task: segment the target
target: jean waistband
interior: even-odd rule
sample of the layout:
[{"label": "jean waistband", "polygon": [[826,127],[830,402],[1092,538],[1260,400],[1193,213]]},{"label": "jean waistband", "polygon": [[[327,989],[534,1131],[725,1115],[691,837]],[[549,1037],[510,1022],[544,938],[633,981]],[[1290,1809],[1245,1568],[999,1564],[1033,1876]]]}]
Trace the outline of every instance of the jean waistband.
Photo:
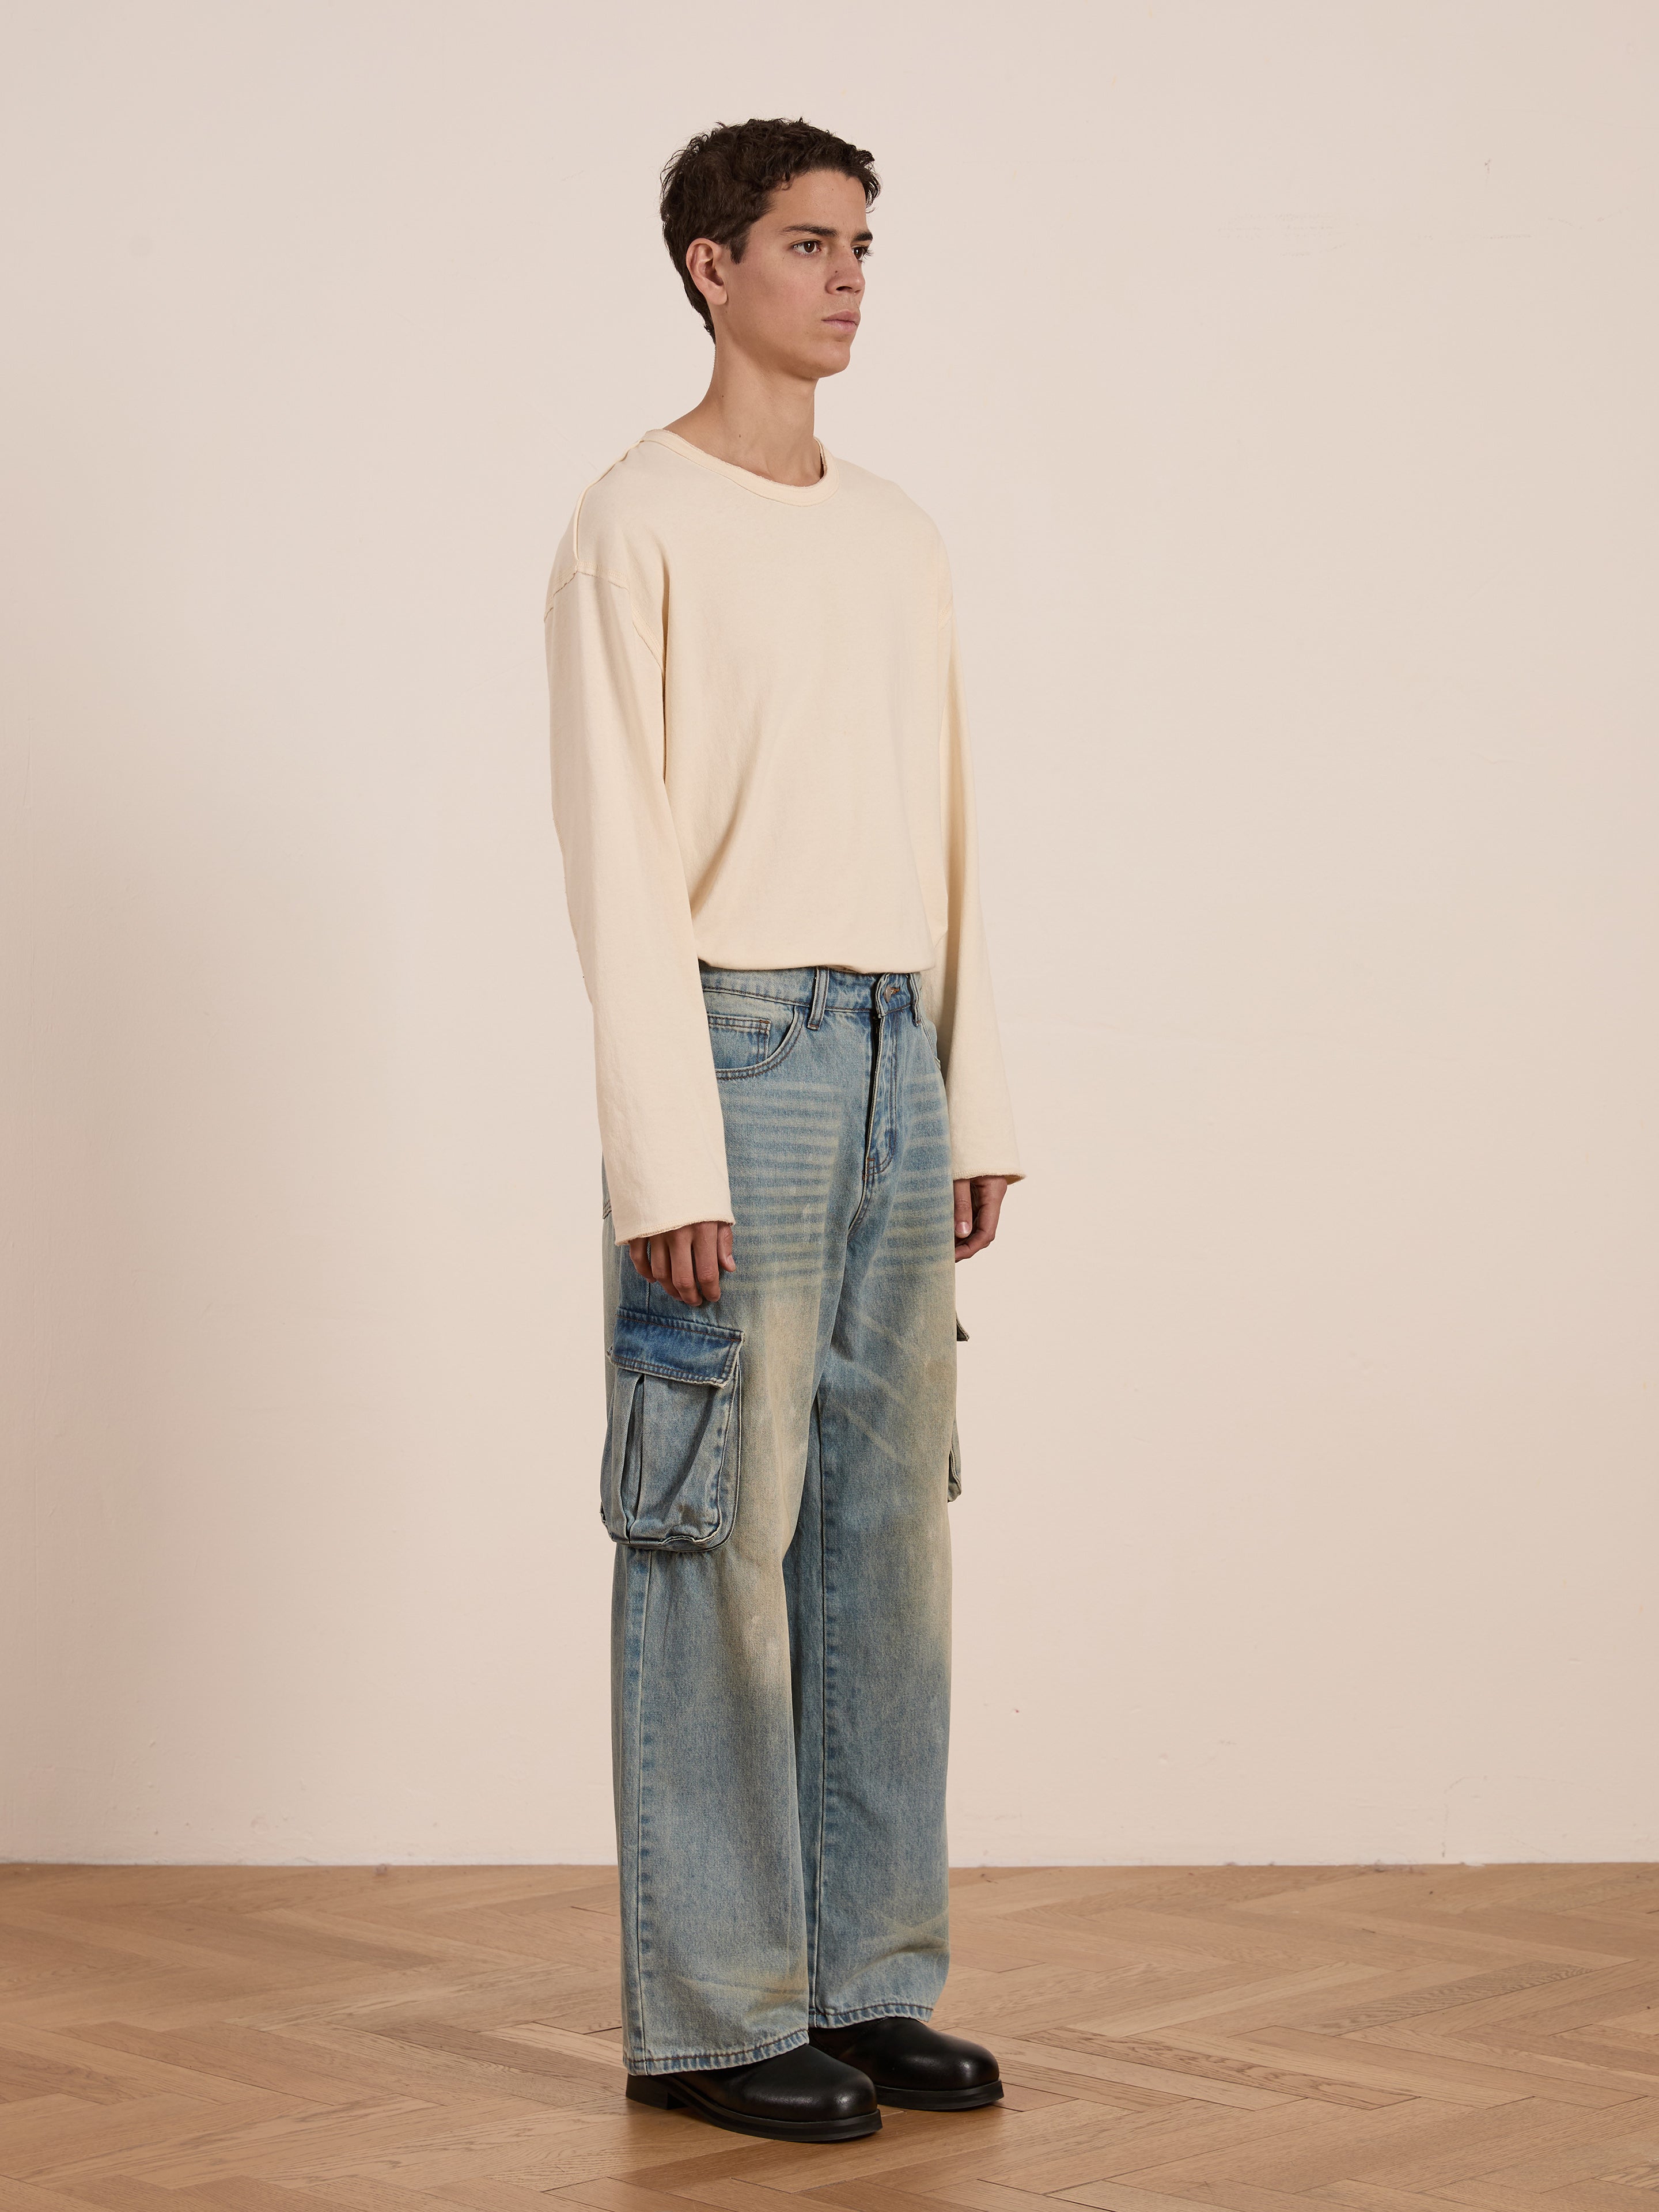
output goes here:
[{"label": "jean waistband", "polygon": [[809,1026],[816,1026],[826,1011],[879,1012],[887,1014],[908,1009],[918,1024],[921,1019],[921,981],[915,971],[866,971],[827,966],[745,969],[714,966],[698,959],[702,983],[707,988],[744,992],[807,1009]]}]

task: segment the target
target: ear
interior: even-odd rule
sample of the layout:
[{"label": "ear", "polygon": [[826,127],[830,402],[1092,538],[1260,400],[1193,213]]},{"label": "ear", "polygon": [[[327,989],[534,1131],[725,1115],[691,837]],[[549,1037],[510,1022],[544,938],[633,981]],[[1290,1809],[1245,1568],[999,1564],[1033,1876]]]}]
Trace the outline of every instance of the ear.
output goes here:
[{"label": "ear", "polygon": [[701,238],[693,240],[685,253],[686,267],[692,281],[711,309],[727,304],[727,292],[723,275],[726,250],[710,240]]}]

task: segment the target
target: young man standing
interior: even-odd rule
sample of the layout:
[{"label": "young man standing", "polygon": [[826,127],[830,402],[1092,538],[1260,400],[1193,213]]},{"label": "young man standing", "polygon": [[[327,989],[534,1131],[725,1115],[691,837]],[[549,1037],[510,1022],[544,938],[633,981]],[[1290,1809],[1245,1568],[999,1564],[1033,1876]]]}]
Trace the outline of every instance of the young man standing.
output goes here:
[{"label": "young man standing", "polygon": [[860,319],[876,179],[869,154],[801,121],[755,120],[695,137],[665,170],[661,213],[671,256],[716,346],[708,395],[670,428],[649,431],[584,492],[558,552],[545,603],[555,813],[597,1048],[608,1407],[600,1508],[615,1547],[612,1721],[628,2095],[782,2140],[843,2141],[879,2128],[878,2102],[954,2112],[1001,2097],[993,2054],[927,2026],[949,1960],[945,1801],[950,1678],[949,1500],[958,1490],[953,1265],[989,1245],[1018,1160],[979,902],[975,806],[949,569],[935,526],[895,485],[831,457],[813,434],[816,383],[848,366]]}]

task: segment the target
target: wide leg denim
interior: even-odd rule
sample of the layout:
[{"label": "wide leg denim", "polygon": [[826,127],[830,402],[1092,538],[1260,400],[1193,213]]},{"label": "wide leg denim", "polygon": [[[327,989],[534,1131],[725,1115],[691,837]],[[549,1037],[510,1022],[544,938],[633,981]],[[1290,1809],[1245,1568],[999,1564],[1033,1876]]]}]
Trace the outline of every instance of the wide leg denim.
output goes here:
[{"label": "wide leg denim", "polygon": [[947,1503],[958,1489],[952,1192],[945,1083],[914,975],[818,968],[734,971],[702,965],[702,983],[723,1105],[737,1261],[717,1300],[690,1308],[641,1279],[604,1221],[608,1415],[600,1510],[616,1544],[612,1613],[612,1737],[622,1921],[624,2060],[635,2074],[735,2064],[804,2044],[809,2026],[932,2012],[949,1966],[945,1794],[949,1725],[951,1571]]}]

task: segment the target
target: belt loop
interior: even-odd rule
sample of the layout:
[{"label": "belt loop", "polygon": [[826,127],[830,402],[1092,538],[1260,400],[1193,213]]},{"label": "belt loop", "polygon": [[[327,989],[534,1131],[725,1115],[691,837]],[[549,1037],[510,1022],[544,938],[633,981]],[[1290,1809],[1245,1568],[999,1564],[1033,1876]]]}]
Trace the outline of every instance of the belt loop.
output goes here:
[{"label": "belt loop", "polygon": [[921,1015],[920,1005],[920,975],[913,970],[908,976],[910,989],[910,1005],[914,1025],[920,1026],[921,1022]]},{"label": "belt loop", "polygon": [[808,1028],[817,1029],[821,1024],[827,994],[829,969],[823,966],[816,966],[814,972],[814,986],[807,1024]]}]

